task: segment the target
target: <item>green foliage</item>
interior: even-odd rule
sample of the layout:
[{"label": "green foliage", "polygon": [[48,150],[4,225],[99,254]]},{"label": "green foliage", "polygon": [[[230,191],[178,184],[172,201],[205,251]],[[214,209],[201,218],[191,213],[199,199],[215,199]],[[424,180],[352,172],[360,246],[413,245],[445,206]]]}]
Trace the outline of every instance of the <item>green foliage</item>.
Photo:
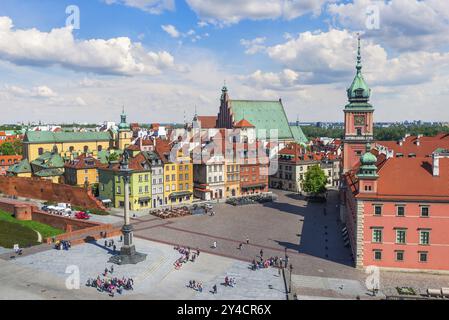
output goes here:
[{"label": "green foliage", "polygon": [[[407,133],[415,136],[421,134],[425,136],[434,136],[440,133],[449,133],[449,127],[438,124],[431,125],[427,124],[420,125],[414,124],[410,125],[400,124],[394,124],[388,127],[381,127],[375,126],[374,131],[374,139],[381,141],[397,141],[404,137]],[[344,128],[327,128],[312,126],[302,126],[302,130],[309,140],[318,137],[342,138],[344,134]]]},{"label": "green foliage", "polygon": [[119,154],[114,152],[115,153],[110,153],[110,155],[106,157],[107,161],[109,162],[113,161],[117,161],[119,158]]},{"label": "green foliage", "polygon": [[319,165],[314,165],[309,168],[305,175],[305,179],[303,183],[303,189],[305,192],[317,195],[326,191],[326,188],[327,178],[324,171],[321,169]]},{"label": "green foliage", "polygon": [[6,142],[0,145],[0,154],[3,155],[15,155],[22,154],[22,142],[19,140],[17,139],[12,142]]},{"label": "green foliage", "polygon": [[18,220],[14,218],[11,214],[0,210],[0,221],[4,221],[20,225],[26,228],[28,228],[37,231],[41,234],[43,238],[54,237],[52,236],[58,235],[64,233],[64,231],[45,224],[35,221],[28,221]]},{"label": "green foliage", "polygon": [[19,244],[19,247],[23,247],[36,245],[39,243],[37,242],[38,238],[36,232],[26,227],[11,222],[5,221],[0,220],[0,246],[6,248],[13,248],[14,244]]}]

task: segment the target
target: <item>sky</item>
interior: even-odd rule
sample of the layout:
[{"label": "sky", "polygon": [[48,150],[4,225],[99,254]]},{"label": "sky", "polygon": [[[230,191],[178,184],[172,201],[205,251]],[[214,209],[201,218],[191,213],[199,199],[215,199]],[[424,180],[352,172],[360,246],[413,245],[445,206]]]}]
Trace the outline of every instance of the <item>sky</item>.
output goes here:
[{"label": "sky", "polygon": [[362,72],[372,91],[370,102],[375,106],[375,121],[401,121],[406,120],[449,121],[449,5],[442,0],[131,0],[0,0],[0,123],[10,123],[36,121],[60,123],[118,121],[123,105],[131,123],[174,122],[190,121],[196,110],[199,115],[217,115],[222,85],[226,84],[231,99],[276,100],[281,98],[290,121],[343,121],[343,107],[347,103],[346,90],[354,77],[358,33],[361,37]]}]

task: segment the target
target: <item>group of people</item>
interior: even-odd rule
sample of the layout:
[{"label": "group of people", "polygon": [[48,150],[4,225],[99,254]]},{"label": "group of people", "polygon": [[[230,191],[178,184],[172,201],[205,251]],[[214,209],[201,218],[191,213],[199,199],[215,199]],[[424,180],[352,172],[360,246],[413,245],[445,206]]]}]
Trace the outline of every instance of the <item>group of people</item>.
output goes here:
[{"label": "group of people", "polygon": [[[96,279],[90,278],[86,281],[86,286],[95,288],[101,292],[106,292],[112,297],[114,297],[115,293],[122,294],[123,290],[133,290],[134,282],[133,278],[128,278],[122,277],[121,279],[117,277],[112,277],[114,269],[112,265],[111,265],[110,269],[105,268],[102,279],[99,274]],[[110,273],[111,277],[107,277]]]},{"label": "group of people", "polygon": [[68,240],[57,240],[55,243],[55,249],[60,250],[69,250],[71,247],[71,242]]},{"label": "group of people", "polygon": [[190,280],[189,283],[188,287],[199,292],[202,292],[203,288],[202,283],[198,281],[192,280]]},{"label": "group of people", "polygon": [[113,239],[109,240],[105,240],[104,245],[105,243],[105,247],[107,247],[112,248],[114,252],[115,252],[117,248],[115,243]]},{"label": "group of people", "polygon": [[187,263],[188,261],[195,262],[196,258],[198,257],[200,253],[199,248],[194,251],[189,248],[189,247],[184,248],[186,247],[175,246],[174,249],[178,251],[181,255],[181,257],[175,261],[174,265],[177,270],[181,267],[183,263]]},{"label": "group of people", "polygon": [[277,257],[271,257],[267,259],[263,259],[263,255],[262,257],[261,255],[259,260],[253,259],[252,264],[252,270],[256,270],[264,268],[273,267],[271,266],[278,267],[282,267],[283,263],[283,259],[276,256]]},{"label": "group of people", "polygon": [[225,284],[224,282],[225,286],[227,286],[234,287],[236,283],[235,278],[230,277],[226,276],[225,279]]}]

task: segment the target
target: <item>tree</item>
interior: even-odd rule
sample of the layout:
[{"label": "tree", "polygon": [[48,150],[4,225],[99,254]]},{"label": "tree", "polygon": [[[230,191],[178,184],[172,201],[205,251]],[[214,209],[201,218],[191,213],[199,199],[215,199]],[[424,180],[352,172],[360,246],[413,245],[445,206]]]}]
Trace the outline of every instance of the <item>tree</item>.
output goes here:
[{"label": "tree", "polygon": [[106,157],[108,161],[108,162],[117,161],[119,158],[119,154],[117,153],[110,153],[109,156]]},{"label": "tree", "polygon": [[305,175],[305,179],[303,183],[303,190],[308,193],[315,195],[317,195],[326,191],[327,178],[324,171],[320,167],[319,165],[313,165],[308,170]]},{"label": "tree", "polygon": [[3,155],[14,155],[16,154],[14,148],[13,144],[10,142],[6,142],[0,145],[0,154]]}]

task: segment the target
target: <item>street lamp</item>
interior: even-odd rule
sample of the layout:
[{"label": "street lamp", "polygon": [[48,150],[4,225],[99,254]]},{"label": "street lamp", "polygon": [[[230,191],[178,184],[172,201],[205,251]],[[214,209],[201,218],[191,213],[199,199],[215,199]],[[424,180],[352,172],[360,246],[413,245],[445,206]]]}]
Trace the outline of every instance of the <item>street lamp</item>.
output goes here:
[{"label": "street lamp", "polygon": [[128,165],[129,156],[126,150],[123,154],[122,162],[121,160],[120,165],[120,175],[123,179],[124,183],[124,224],[122,228],[122,232],[124,237],[123,247],[122,245],[119,255],[112,256],[109,260],[109,262],[121,265],[124,264],[136,264],[145,260],[146,258],[146,254],[136,252],[135,246],[133,243],[133,227],[130,222],[129,209],[129,190],[130,174],[131,170]]},{"label": "street lamp", "polygon": [[290,280],[289,293],[291,293],[292,285],[292,273],[293,267],[291,263],[289,267],[290,269]]}]

